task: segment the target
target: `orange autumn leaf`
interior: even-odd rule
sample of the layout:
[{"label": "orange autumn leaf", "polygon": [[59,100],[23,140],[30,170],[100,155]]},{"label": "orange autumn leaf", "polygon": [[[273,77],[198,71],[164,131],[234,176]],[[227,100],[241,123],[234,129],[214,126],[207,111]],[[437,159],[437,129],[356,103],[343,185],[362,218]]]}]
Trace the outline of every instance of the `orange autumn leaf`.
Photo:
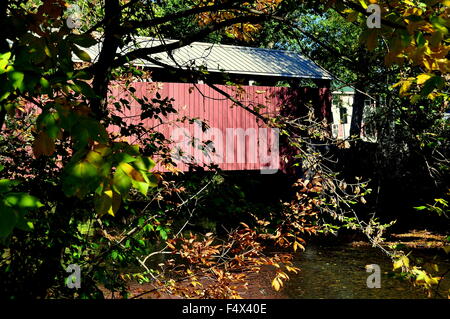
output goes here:
[{"label": "orange autumn leaf", "polygon": [[36,158],[38,158],[42,155],[47,156],[51,156],[55,151],[55,140],[48,136],[49,135],[45,132],[40,132],[34,141],[32,146],[33,152]]},{"label": "orange autumn leaf", "polygon": [[367,40],[366,44],[369,51],[373,51],[376,47],[377,45],[378,33],[379,32],[375,29],[371,31],[367,39]]}]

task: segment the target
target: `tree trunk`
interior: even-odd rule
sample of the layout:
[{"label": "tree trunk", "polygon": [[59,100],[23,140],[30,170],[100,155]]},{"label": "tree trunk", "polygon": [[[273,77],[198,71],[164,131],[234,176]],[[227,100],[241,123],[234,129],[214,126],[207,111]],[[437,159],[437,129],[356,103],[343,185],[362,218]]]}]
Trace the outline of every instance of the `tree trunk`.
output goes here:
[{"label": "tree trunk", "polygon": [[361,83],[357,83],[355,86],[355,94],[353,104],[352,116],[351,121],[350,132],[350,136],[355,136],[359,138],[361,133],[362,123],[364,108],[365,98],[366,96],[362,93],[359,91],[364,89],[363,85]]},{"label": "tree trunk", "polygon": [[121,8],[118,0],[109,0],[105,2],[105,32],[104,39],[98,61],[95,68],[93,83],[93,89],[98,97],[91,100],[91,109],[97,119],[100,120],[104,118],[106,114],[107,99],[108,86],[110,81],[111,71],[112,70],[111,66],[116,56],[117,49],[120,46],[121,40],[118,36],[119,32],[118,32],[120,25],[118,20],[117,22],[117,17],[121,17]]}]

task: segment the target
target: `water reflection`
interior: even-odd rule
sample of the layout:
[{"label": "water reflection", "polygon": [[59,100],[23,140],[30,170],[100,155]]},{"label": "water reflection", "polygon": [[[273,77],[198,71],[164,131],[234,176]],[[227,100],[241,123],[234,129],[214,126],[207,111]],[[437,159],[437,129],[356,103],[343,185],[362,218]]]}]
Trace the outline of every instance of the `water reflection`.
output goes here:
[{"label": "water reflection", "polygon": [[[389,258],[376,249],[364,247],[336,246],[326,246],[309,245],[304,253],[300,254],[293,263],[302,270],[298,275],[292,275],[286,286],[285,292],[289,298],[300,298],[315,299],[319,298],[334,299],[406,299],[427,298],[421,289],[413,287],[410,283],[392,277],[392,264]],[[381,269],[381,288],[367,288],[366,280],[371,273],[366,272],[365,266],[369,264],[378,264]],[[438,262],[443,270],[450,268],[450,262],[442,258]],[[450,288],[449,280],[442,281],[440,291],[445,292]]]}]

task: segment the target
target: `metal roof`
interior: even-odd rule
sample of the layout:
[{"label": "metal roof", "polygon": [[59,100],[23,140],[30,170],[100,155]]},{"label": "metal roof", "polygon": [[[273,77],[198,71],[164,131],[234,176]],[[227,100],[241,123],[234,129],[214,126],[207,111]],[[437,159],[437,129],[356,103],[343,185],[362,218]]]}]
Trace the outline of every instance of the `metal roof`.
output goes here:
[{"label": "metal roof", "polygon": [[[205,68],[210,72],[222,72],[231,74],[254,75],[258,76],[299,78],[310,79],[323,79],[330,80],[332,77],[327,71],[319,66],[309,59],[296,52],[290,51],[238,46],[206,43],[200,42],[195,42],[190,45],[171,51],[170,55],[166,52],[159,53],[151,55],[152,58],[165,64],[186,69],[191,68]],[[123,54],[137,48],[143,48],[157,46],[163,44],[170,44],[178,40],[162,40],[145,37],[137,37],[134,42],[121,49],[119,53]],[[153,68],[158,68],[162,67],[145,60],[137,59],[133,64]],[[101,44],[97,46],[85,49],[94,61],[98,55]]]}]

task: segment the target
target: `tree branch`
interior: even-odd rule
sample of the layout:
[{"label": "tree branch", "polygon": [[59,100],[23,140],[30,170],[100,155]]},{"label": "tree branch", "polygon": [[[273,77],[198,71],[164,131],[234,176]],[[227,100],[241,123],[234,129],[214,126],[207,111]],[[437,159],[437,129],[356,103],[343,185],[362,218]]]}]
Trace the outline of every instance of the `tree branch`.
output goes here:
[{"label": "tree branch", "polygon": [[[150,20],[140,21],[131,21],[127,22],[125,26],[121,26],[120,29],[122,35],[132,32],[136,30],[136,28],[148,28],[156,26],[164,23],[171,22],[178,19],[206,12],[213,12],[221,10],[230,9],[234,9],[238,10],[241,8],[236,4],[240,3],[244,3],[245,1],[242,0],[238,1],[224,3],[207,6],[193,8],[181,11],[161,17],[154,18]],[[84,33],[87,34],[91,33],[97,29],[105,23],[105,18],[97,23]],[[132,1],[121,7],[122,11],[127,8],[131,7],[132,2],[134,5],[136,1]],[[120,19],[121,15],[115,15],[113,19]]]},{"label": "tree branch", "polygon": [[268,20],[272,17],[267,15],[265,16],[242,16],[226,20],[215,24],[209,25],[197,32],[187,36],[185,38],[169,44],[163,44],[153,47],[136,49],[123,55],[116,59],[112,65],[112,67],[118,67],[139,58],[144,59],[153,54],[170,51],[189,45],[194,42],[199,40],[212,33],[228,26],[240,23],[257,23]]},{"label": "tree branch", "polygon": [[[8,30],[7,29],[4,25],[4,21],[6,21],[8,4],[9,4],[9,0],[2,0],[4,1],[0,1],[0,53],[3,53],[4,51],[8,46],[7,41],[6,43],[5,30]],[[0,105],[0,132],[1,132],[5,121],[6,115],[6,110],[4,107],[4,105]]]}]

